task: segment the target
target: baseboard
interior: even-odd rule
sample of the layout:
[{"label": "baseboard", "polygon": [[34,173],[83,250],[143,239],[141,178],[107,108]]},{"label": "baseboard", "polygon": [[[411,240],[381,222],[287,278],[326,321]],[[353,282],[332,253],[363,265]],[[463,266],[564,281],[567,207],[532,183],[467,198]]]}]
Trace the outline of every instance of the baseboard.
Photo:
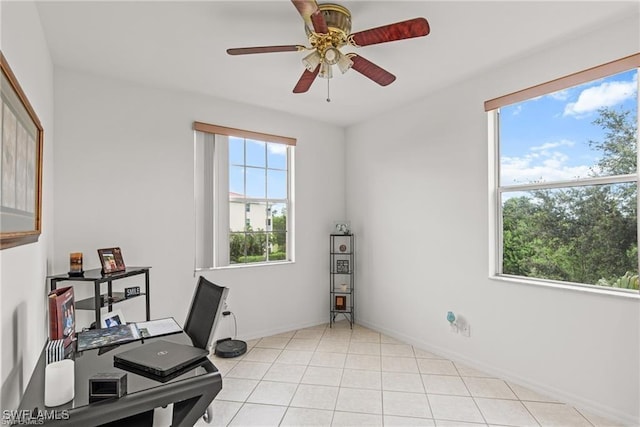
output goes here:
[{"label": "baseboard", "polygon": [[376,324],[358,319],[358,324],[419,348],[444,357],[452,361],[457,362],[510,382],[527,388],[533,391],[573,406],[580,411],[591,415],[598,416],[627,425],[640,425],[640,419],[632,414],[621,414],[610,407],[574,394],[536,382],[517,373],[471,359],[462,354],[445,349],[386,328]]}]

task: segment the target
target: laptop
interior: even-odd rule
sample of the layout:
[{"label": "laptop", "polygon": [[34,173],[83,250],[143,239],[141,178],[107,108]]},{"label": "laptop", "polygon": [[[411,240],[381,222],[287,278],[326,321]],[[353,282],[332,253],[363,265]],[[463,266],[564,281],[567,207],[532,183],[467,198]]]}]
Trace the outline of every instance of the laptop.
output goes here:
[{"label": "laptop", "polygon": [[163,340],[155,340],[137,347],[114,355],[114,366],[137,373],[147,376],[156,377],[160,379],[165,379],[181,373],[198,365],[208,357],[208,351],[190,345],[180,344]]}]

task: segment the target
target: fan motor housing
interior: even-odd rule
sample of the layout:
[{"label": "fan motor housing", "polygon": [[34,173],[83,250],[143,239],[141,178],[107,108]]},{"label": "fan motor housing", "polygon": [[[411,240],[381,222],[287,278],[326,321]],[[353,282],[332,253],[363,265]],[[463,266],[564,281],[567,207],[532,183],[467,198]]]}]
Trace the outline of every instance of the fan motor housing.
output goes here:
[{"label": "fan motor housing", "polygon": [[328,27],[341,31],[348,35],[351,31],[351,15],[349,10],[342,6],[335,4],[330,3],[326,4],[321,4],[318,6],[323,14]]},{"label": "fan motor housing", "polygon": [[[341,5],[330,3],[320,4],[317,6],[323,14],[325,20],[330,31],[331,32],[337,31],[343,33],[345,38],[351,33],[351,14],[349,10]],[[311,35],[312,29],[305,27],[307,36]]]}]

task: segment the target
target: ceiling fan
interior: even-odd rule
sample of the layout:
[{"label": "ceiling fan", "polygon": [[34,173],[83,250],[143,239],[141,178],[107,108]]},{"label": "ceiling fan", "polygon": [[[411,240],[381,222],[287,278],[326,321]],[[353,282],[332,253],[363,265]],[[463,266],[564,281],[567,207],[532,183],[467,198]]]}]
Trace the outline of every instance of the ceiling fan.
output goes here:
[{"label": "ceiling fan", "polygon": [[293,90],[294,93],[303,93],[308,91],[317,76],[327,79],[332,79],[332,66],[336,65],[343,74],[351,68],[382,86],[387,86],[397,78],[393,74],[355,53],[343,54],[339,49],[346,45],[359,47],[429,35],[430,29],[427,19],[421,17],[353,33],[351,33],[351,12],[346,8],[337,4],[319,4],[314,0],[291,0],[304,21],[306,34],[311,47],[300,45],[288,45],[234,48],[227,49],[228,55],[238,55],[311,50],[309,54],[302,59],[305,69]]}]

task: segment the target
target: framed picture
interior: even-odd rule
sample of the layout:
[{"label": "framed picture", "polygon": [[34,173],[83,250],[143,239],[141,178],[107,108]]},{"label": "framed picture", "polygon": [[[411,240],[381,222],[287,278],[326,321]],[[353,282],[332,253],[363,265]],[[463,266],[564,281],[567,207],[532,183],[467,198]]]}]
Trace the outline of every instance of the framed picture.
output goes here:
[{"label": "framed picture", "polygon": [[107,274],[126,270],[121,251],[119,247],[113,248],[98,249],[98,253],[102,267],[102,273]]},{"label": "framed picture", "polygon": [[70,265],[69,276],[82,276],[84,271],[83,270],[83,254],[80,252],[70,253]]},{"label": "framed picture", "polygon": [[0,249],[36,242],[41,234],[41,221],[43,130],[39,120],[4,56],[0,51],[1,78],[0,87],[1,98],[0,113],[1,130],[0,177]]},{"label": "framed picture", "polygon": [[338,295],[336,295],[335,298],[335,310],[346,310],[346,296]]},{"label": "framed picture", "polygon": [[336,272],[339,273],[348,274],[350,270],[349,269],[349,260],[336,260]]},{"label": "framed picture", "polygon": [[101,328],[108,328],[112,327],[127,324],[122,313],[120,310],[114,310],[107,313],[105,316],[101,317]]},{"label": "framed picture", "polygon": [[345,220],[341,220],[339,221],[334,221],[334,233],[337,234],[342,234],[346,235],[350,234],[350,221]]}]

